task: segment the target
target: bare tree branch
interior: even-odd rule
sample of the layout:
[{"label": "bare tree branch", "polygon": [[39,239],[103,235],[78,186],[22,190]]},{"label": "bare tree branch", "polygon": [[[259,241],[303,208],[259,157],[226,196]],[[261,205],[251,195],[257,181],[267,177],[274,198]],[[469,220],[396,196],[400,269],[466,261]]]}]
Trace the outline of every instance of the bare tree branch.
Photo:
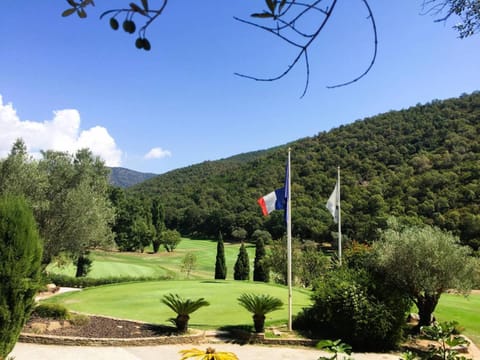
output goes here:
[{"label": "bare tree branch", "polygon": [[352,80],[339,84],[331,86],[326,86],[330,89],[349,85],[359,80],[365,76],[372,68],[376,60],[378,48],[378,40],[376,24],[373,15],[372,11],[367,0],[361,0],[367,8],[369,14],[368,18],[370,19],[374,36],[374,52],[372,56],[371,61],[369,65],[364,72]]},{"label": "bare tree branch", "polygon": [[[308,89],[310,74],[310,65],[308,55],[308,50],[310,46],[324,28],[335,8],[337,0],[333,0],[330,6],[320,12],[324,15],[324,19],[319,24],[317,28],[312,34],[308,34],[298,29],[297,22],[310,11],[319,11],[318,4],[323,0],[317,0],[310,4],[298,4],[293,1],[290,4],[290,11],[298,6],[305,8],[298,12],[298,14],[294,14],[291,19],[286,20],[282,19],[278,19],[274,11],[270,12],[270,17],[274,20],[276,24],[282,24],[282,26],[272,27],[263,26],[253,22],[236,18],[235,19],[239,21],[264,30],[280,38],[289,44],[299,48],[299,51],[292,61],[288,64],[286,69],[277,76],[267,77],[260,77],[248,75],[240,73],[235,73],[235,75],[257,81],[275,81],[280,79],[287,75],[297,64],[302,57],[305,59],[306,77],[304,89],[301,98],[305,95]],[[293,29],[295,33],[299,34],[306,38],[306,42],[302,44],[298,43],[290,38],[288,34],[286,36],[281,32],[288,29]],[[286,12],[280,12],[284,18],[288,13]],[[263,13],[268,14],[268,12]]]}]

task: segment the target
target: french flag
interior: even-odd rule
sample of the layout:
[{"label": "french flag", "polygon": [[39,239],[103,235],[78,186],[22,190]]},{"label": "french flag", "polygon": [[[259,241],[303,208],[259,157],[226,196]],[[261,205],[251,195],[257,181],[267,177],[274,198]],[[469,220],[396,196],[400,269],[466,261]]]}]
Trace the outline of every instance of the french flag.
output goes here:
[{"label": "french flag", "polygon": [[272,192],[258,199],[257,202],[260,206],[262,210],[263,215],[266,216],[270,214],[274,210],[279,210],[286,209],[286,201],[285,186]]}]

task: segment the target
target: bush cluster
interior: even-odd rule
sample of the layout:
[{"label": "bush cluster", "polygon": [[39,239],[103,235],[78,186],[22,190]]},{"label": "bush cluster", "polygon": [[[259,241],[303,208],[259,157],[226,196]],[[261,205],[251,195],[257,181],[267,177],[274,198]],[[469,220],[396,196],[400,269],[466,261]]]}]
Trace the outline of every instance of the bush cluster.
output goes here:
[{"label": "bush cluster", "polygon": [[312,336],[324,338],[339,339],[353,346],[354,350],[369,351],[380,351],[394,348],[402,338],[404,319],[410,307],[410,302],[390,289],[378,289],[378,282],[374,280],[374,275],[364,270],[344,268],[329,272],[317,285],[313,298],[314,303],[311,308],[306,308],[295,318],[294,327],[300,330],[308,330]]},{"label": "bush cluster", "polygon": [[103,285],[131,282],[146,281],[171,280],[171,277],[167,276],[147,277],[131,277],[125,276],[121,277],[93,278],[80,277],[80,278],[65,275],[57,274],[48,274],[47,281],[55,284],[58,286],[78,288],[84,288]]},{"label": "bush cluster", "polygon": [[38,317],[59,320],[65,320],[69,318],[69,312],[67,308],[60,304],[56,304],[44,303],[46,304],[41,304],[35,307],[33,314],[37,315]]}]

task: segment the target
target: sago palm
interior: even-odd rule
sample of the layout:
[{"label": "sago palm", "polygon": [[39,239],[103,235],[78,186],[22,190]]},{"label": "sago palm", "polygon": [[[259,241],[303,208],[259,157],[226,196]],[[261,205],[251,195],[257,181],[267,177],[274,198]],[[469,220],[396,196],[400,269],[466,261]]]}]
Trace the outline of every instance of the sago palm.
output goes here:
[{"label": "sago palm", "polygon": [[188,350],[181,350],[180,352],[182,355],[181,360],[193,359],[198,360],[238,360],[238,357],[234,353],[230,352],[216,352],[214,348],[208,347],[205,352],[196,348]]},{"label": "sago palm", "polygon": [[170,294],[165,295],[160,301],[169,307],[169,308],[177,314],[177,317],[170,319],[176,326],[178,331],[181,333],[185,333],[188,329],[188,322],[190,318],[190,314],[196,311],[202,307],[210,305],[204,298],[200,298],[195,300],[181,298],[178,294]]},{"label": "sago palm", "polygon": [[264,330],[265,318],[267,317],[265,315],[269,313],[279,309],[283,306],[283,302],[279,299],[271,296],[263,294],[261,295],[244,293],[237,299],[241,306],[243,306],[245,309],[253,314],[254,327],[256,332],[263,332]]}]

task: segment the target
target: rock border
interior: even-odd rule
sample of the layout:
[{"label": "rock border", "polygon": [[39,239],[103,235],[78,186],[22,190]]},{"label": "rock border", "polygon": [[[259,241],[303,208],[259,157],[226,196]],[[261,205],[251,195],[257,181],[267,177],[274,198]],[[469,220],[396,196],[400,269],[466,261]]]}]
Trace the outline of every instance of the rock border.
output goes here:
[{"label": "rock border", "polygon": [[244,332],[231,334],[225,332],[215,331],[204,331],[194,330],[195,334],[185,335],[163,336],[153,337],[131,338],[91,338],[67,336],[61,336],[26,333],[21,333],[18,342],[47,345],[80,346],[145,346],[160,345],[183,344],[217,343],[222,342],[233,342],[253,344],[272,345],[292,346],[313,347],[319,340],[284,338],[266,338],[264,333],[248,333]]}]

